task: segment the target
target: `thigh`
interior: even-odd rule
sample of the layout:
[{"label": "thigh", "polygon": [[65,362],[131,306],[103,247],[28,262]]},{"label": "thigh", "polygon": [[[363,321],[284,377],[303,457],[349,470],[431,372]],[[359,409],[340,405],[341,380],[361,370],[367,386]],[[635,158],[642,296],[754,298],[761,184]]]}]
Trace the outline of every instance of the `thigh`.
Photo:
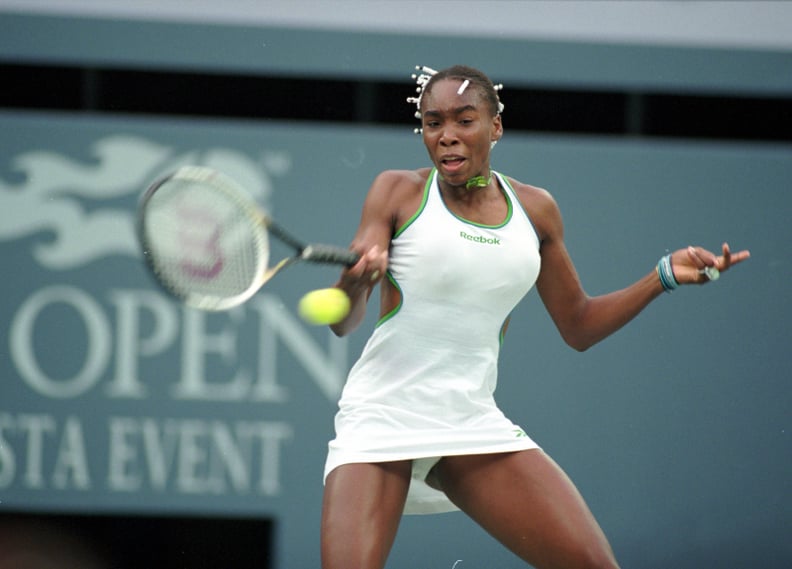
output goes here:
[{"label": "thigh", "polygon": [[409,486],[412,466],[410,461],[363,464],[347,464],[337,467],[327,476],[323,500],[321,548],[323,569],[383,568],[393,543],[404,507]]},{"label": "thigh", "polygon": [[617,564],[606,538],[579,493],[570,480],[555,462],[540,449],[511,453],[450,457],[443,458],[435,469],[436,482],[454,503],[503,544],[524,560],[541,569],[560,568],[616,568]]}]

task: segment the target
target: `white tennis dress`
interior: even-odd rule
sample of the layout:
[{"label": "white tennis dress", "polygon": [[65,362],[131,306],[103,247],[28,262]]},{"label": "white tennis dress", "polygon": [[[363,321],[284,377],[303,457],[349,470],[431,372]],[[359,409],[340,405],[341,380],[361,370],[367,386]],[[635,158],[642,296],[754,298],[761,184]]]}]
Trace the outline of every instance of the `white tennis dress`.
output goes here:
[{"label": "white tennis dress", "polygon": [[443,456],[504,452],[538,447],[535,443],[497,408],[493,395],[497,384],[497,363],[503,327],[511,311],[535,283],[540,267],[539,238],[512,188],[501,174],[496,175],[508,204],[508,216],[500,225],[479,225],[456,216],[444,205],[434,169],[426,183],[421,208],[394,236],[390,252],[388,277],[401,292],[402,303],[379,321],[360,358],[351,369],[341,397],[335,421],[336,438],[330,442],[324,477],[341,464],[413,459],[413,476],[404,513],[434,513],[457,509],[443,493],[429,487],[424,480],[432,466]]}]

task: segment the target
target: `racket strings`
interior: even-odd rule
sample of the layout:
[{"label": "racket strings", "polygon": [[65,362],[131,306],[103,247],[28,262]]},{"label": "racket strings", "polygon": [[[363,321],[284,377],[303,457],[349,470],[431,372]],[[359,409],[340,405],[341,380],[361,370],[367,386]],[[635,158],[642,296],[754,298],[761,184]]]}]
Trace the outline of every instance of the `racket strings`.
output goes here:
[{"label": "racket strings", "polygon": [[205,182],[177,180],[163,183],[150,198],[146,206],[147,211],[145,231],[155,272],[170,291],[196,305],[204,308],[221,307],[226,304],[237,303],[239,298],[247,296],[257,289],[268,260],[268,246],[266,234],[255,211],[232,193]]}]

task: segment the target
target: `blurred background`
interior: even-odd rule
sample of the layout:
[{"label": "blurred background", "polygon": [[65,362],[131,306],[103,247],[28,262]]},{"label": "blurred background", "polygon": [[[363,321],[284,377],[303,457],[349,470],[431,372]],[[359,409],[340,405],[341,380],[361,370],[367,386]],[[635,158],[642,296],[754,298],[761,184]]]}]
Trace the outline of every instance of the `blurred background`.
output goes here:
[{"label": "blurred background", "polygon": [[[336,270],[303,266],[284,273],[245,306],[227,313],[199,315],[164,298],[144,271],[134,234],[136,200],[147,183],[183,163],[218,167],[240,180],[281,222],[309,240],[345,244],[353,237],[366,189],[380,170],[427,166],[411,104],[414,66],[473,65],[503,85],[505,135],[492,156],[495,169],[553,192],[565,218],[567,245],[590,295],[625,286],[650,271],[661,255],[690,243],[751,249],[752,259],[710,286],[686,288],[660,298],[629,326],[582,355],[564,345],[534,292],[516,309],[501,355],[498,403],[570,473],[608,535],[622,565],[635,569],[785,569],[792,566],[790,409],[792,281],[792,4],[785,2],[257,1],[0,0],[0,256],[6,264],[0,289],[0,569],[85,568],[284,569],[318,567],[322,470],[340,388],[375,322],[372,313],[357,334],[342,340],[298,320],[294,306],[305,291],[334,283]],[[502,569],[523,565],[460,513],[404,518],[388,567]]]}]

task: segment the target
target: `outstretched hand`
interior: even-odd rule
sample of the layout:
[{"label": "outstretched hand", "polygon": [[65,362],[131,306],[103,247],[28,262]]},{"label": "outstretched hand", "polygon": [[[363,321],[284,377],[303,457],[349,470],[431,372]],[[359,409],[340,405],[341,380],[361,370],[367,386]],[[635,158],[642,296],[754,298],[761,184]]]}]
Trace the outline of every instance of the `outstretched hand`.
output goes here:
[{"label": "outstretched hand", "polygon": [[672,254],[671,261],[675,278],[681,284],[703,284],[711,280],[704,271],[708,267],[715,268],[721,273],[750,257],[750,253],[748,250],[732,253],[728,244],[724,243],[722,247],[722,252],[720,256],[701,247],[690,246],[685,249],[680,249]]}]

